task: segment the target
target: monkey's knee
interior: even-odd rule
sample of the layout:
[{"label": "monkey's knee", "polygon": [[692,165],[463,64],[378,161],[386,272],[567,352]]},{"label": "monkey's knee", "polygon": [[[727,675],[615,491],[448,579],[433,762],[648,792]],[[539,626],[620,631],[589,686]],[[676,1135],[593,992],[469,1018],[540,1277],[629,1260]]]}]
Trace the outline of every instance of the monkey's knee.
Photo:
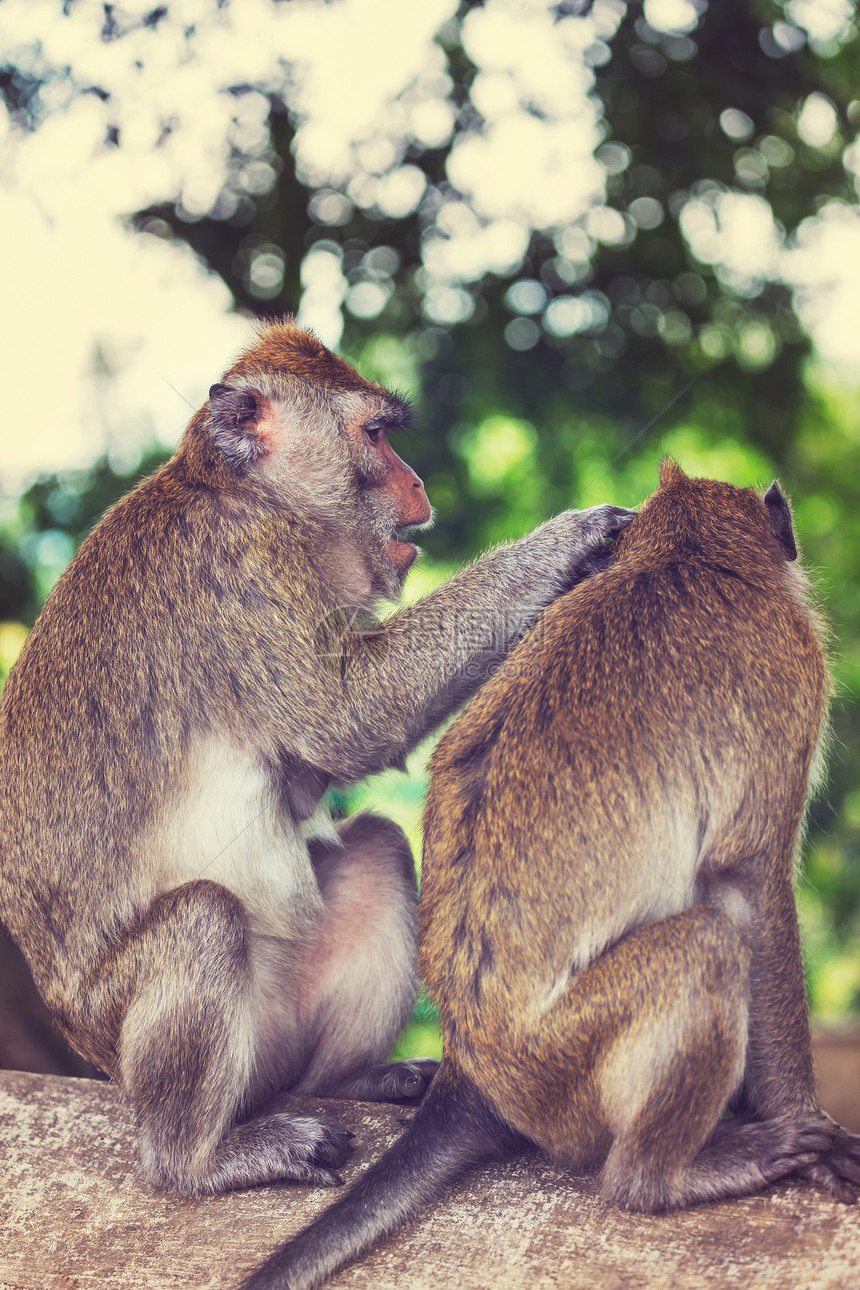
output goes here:
[{"label": "monkey's knee", "polygon": [[321,883],[333,870],[355,866],[371,868],[399,881],[407,892],[417,895],[415,864],[409,840],[401,826],[386,817],[367,812],[363,812],[345,819],[337,828],[342,848],[337,850],[330,849],[318,860],[312,855]]},{"label": "monkey's knee", "polygon": [[[136,983],[139,987],[135,1004],[145,989],[158,996],[170,991],[172,985],[187,985],[190,977],[196,983],[193,992],[185,994],[186,1006],[221,996],[229,981],[249,975],[250,939],[248,917],[243,902],[220,883],[198,879],[168,891],[154,901],[141,922],[128,937],[114,958],[115,970],[121,974],[125,963],[131,959],[137,970]],[[140,964],[145,965],[145,975],[141,976]]]},{"label": "monkey's knee", "polygon": [[401,827],[385,817],[364,813],[346,819],[338,828],[340,845],[315,842],[311,846],[311,858],[328,914],[320,933],[327,940],[327,925],[339,924],[341,932],[356,930],[371,943],[392,936],[406,935],[413,947],[417,933],[418,892],[415,866],[410,843]]},{"label": "monkey's knee", "polygon": [[303,1092],[322,1093],[358,1071],[385,1061],[408,1018],[417,996],[417,887],[411,849],[403,831],[389,819],[366,814],[349,818],[339,828],[342,846],[320,846],[312,858],[326,909],[304,950],[303,1022],[312,1038],[313,1053],[298,1086]]},{"label": "monkey's knee", "polygon": [[318,942],[345,945],[344,937],[352,941],[353,948],[373,951],[375,945],[385,957],[386,945],[393,950],[399,947],[414,958],[416,952],[418,895],[415,866],[409,841],[401,827],[385,817],[364,813],[346,819],[339,827],[341,847],[328,847],[323,854],[312,858],[328,915],[319,929]]}]

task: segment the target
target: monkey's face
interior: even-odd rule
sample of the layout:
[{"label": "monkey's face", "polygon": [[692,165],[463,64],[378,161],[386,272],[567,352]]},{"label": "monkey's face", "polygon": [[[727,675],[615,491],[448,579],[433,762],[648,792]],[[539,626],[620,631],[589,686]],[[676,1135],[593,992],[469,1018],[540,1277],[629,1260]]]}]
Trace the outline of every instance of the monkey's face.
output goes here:
[{"label": "monkey's face", "polygon": [[408,426],[409,410],[402,400],[387,394],[363,398],[350,397],[353,415],[346,422],[346,433],[359,490],[370,527],[380,544],[383,561],[389,568],[385,588],[378,588],[381,594],[390,595],[393,585],[397,592],[417,555],[417,548],[409,539],[416,530],[427,528],[432,520],[432,511],[421,480],[414,471],[391,447],[389,435]]},{"label": "monkey's face", "polygon": [[388,436],[410,424],[410,406],[403,398],[362,378],[349,364],[327,351],[316,339],[287,322],[266,331],[264,343],[241,358],[210,392],[208,429],[220,453],[238,475],[261,483],[293,508],[323,521],[333,534],[338,553],[335,564],[343,571],[354,566],[345,580],[353,591],[365,584],[367,597],[396,599],[418,551],[409,536],[431,522],[432,511],[419,476],[393,451]]}]

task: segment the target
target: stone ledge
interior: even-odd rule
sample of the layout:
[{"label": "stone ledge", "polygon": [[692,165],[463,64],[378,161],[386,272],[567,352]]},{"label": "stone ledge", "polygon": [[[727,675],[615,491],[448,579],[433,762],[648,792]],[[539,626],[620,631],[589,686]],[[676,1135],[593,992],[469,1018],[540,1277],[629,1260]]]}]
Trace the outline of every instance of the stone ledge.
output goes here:
[{"label": "stone ledge", "polygon": [[[532,1158],[474,1170],[423,1219],[328,1284],[341,1290],[636,1290],[671,1286],[674,1290],[839,1290],[857,1284],[860,1265],[860,1208],[836,1205],[810,1188],[782,1182],[761,1195],[664,1217],[633,1216],[607,1207],[596,1194],[592,1180]],[[287,1184],[190,1202],[152,1193],[136,1178],[130,1113],[113,1086],[91,1081],[0,1071],[0,1290],[229,1290],[251,1266],[331,1202],[330,1192]],[[398,1107],[295,1099],[297,1108],[350,1127],[359,1134],[359,1151],[345,1172],[348,1181],[400,1132]]]}]

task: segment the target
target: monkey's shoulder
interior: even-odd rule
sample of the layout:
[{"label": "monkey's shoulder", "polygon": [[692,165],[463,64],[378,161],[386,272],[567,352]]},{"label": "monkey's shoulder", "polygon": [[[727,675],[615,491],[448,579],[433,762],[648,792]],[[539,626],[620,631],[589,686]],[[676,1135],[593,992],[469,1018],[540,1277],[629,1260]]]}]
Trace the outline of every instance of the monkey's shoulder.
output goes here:
[{"label": "monkey's shoulder", "polygon": [[749,657],[797,682],[814,673],[825,684],[820,625],[787,574],[765,568],[753,569],[739,561],[690,559],[678,558],[620,563],[584,581],[549,606],[443,738],[433,757],[433,773],[450,775],[466,793],[469,779],[482,775],[499,742],[554,745],[559,739],[586,738],[592,710],[614,719],[646,712],[657,696],[685,695],[691,703],[697,694],[734,687]]},{"label": "monkey's shoulder", "polygon": [[[569,649],[586,650],[605,645],[604,627],[619,635],[635,627],[637,639],[650,634],[656,641],[687,630],[691,622],[725,625],[773,621],[774,615],[819,629],[818,615],[809,607],[808,583],[800,572],[764,560],[755,562],[724,552],[691,556],[682,550],[655,558],[622,561],[584,581],[550,605],[537,624],[546,649],[565,641]],[[523,643],[534,647],[539,632],[534,627]]]},{"label": "monkey's shoulder", "polygon": [[84,541],[56,585],[42,613],[34,644],[44,635],[91,642],[127,624],[138,642],[166,630],[168,622],[184,632],[184,625],[210,621],[213,613],[229,614],[231,604],[245,615],[261,600],[266,614],[279,602],[290,600],[292,565],[309,562],[304,547],[312,550],[317,536],[287,507],[277,506],[251,488],[227,494],[203,482],[193,480],[175,458],[112,505]]}]

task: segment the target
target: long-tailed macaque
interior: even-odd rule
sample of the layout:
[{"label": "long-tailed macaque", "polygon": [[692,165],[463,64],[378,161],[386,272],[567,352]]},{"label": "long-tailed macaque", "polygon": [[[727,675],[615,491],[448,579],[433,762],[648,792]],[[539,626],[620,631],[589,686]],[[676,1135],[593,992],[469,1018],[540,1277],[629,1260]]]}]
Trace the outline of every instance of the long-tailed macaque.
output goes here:
[{"label": "long-tailed macaque", "polygon": [[764,494],[687,476],[667,461],[656,493],[615,544],[610,567],[554,603],[441,741],[432,764],[422,885],[421,968],[441,1010],[445,1057],[430,1090],[401,1140],[337,1203],[244,1283],[248,1290],[306,1290],[427,1204],[463,1167],[535,1143],[560,1163],[599,1167],[603,1196],[629,1209],[653,1212],[746,1194],[793,1172],[815,1180],[839,1200],[850,1201],[860,1180],[860,1142],[822,1114],[816,1095],[793,886],[805,806],[830,692],[818,618],[797,565],[789,509],[776,483]]},{"label": "long-tailed macaque", "polygon": [[285,1178],[330,1185],[349,1150],[349,1133],[272,1108],[277,1092],[412,1101],[423,1093],[436,1062],[384,1063],[415,998],[416,889],[412,858],[404,833],[390,821],[364,814],[335,827],[320,802],[329,781],[351,781],[395,763],[472,693],[544,607],[588,572],[629,514],[611,506],[562,514],[520,540],[490,553],[417,604],[378,624],[369,613],[378,597],[396,598],[417,552],[408,535],[432,516],[421,480],[390,448],[388,436],[408,423],[409,408],[287,320],[264,328],[193,416],[174,459],[115,506],[87,539],[52,594],[9,678],[0,710],[0,913],[29,961],[37,986],[71,1045],[118,1081],[135,1107],[144,1176],[158,1186],[196,1195]]}]

